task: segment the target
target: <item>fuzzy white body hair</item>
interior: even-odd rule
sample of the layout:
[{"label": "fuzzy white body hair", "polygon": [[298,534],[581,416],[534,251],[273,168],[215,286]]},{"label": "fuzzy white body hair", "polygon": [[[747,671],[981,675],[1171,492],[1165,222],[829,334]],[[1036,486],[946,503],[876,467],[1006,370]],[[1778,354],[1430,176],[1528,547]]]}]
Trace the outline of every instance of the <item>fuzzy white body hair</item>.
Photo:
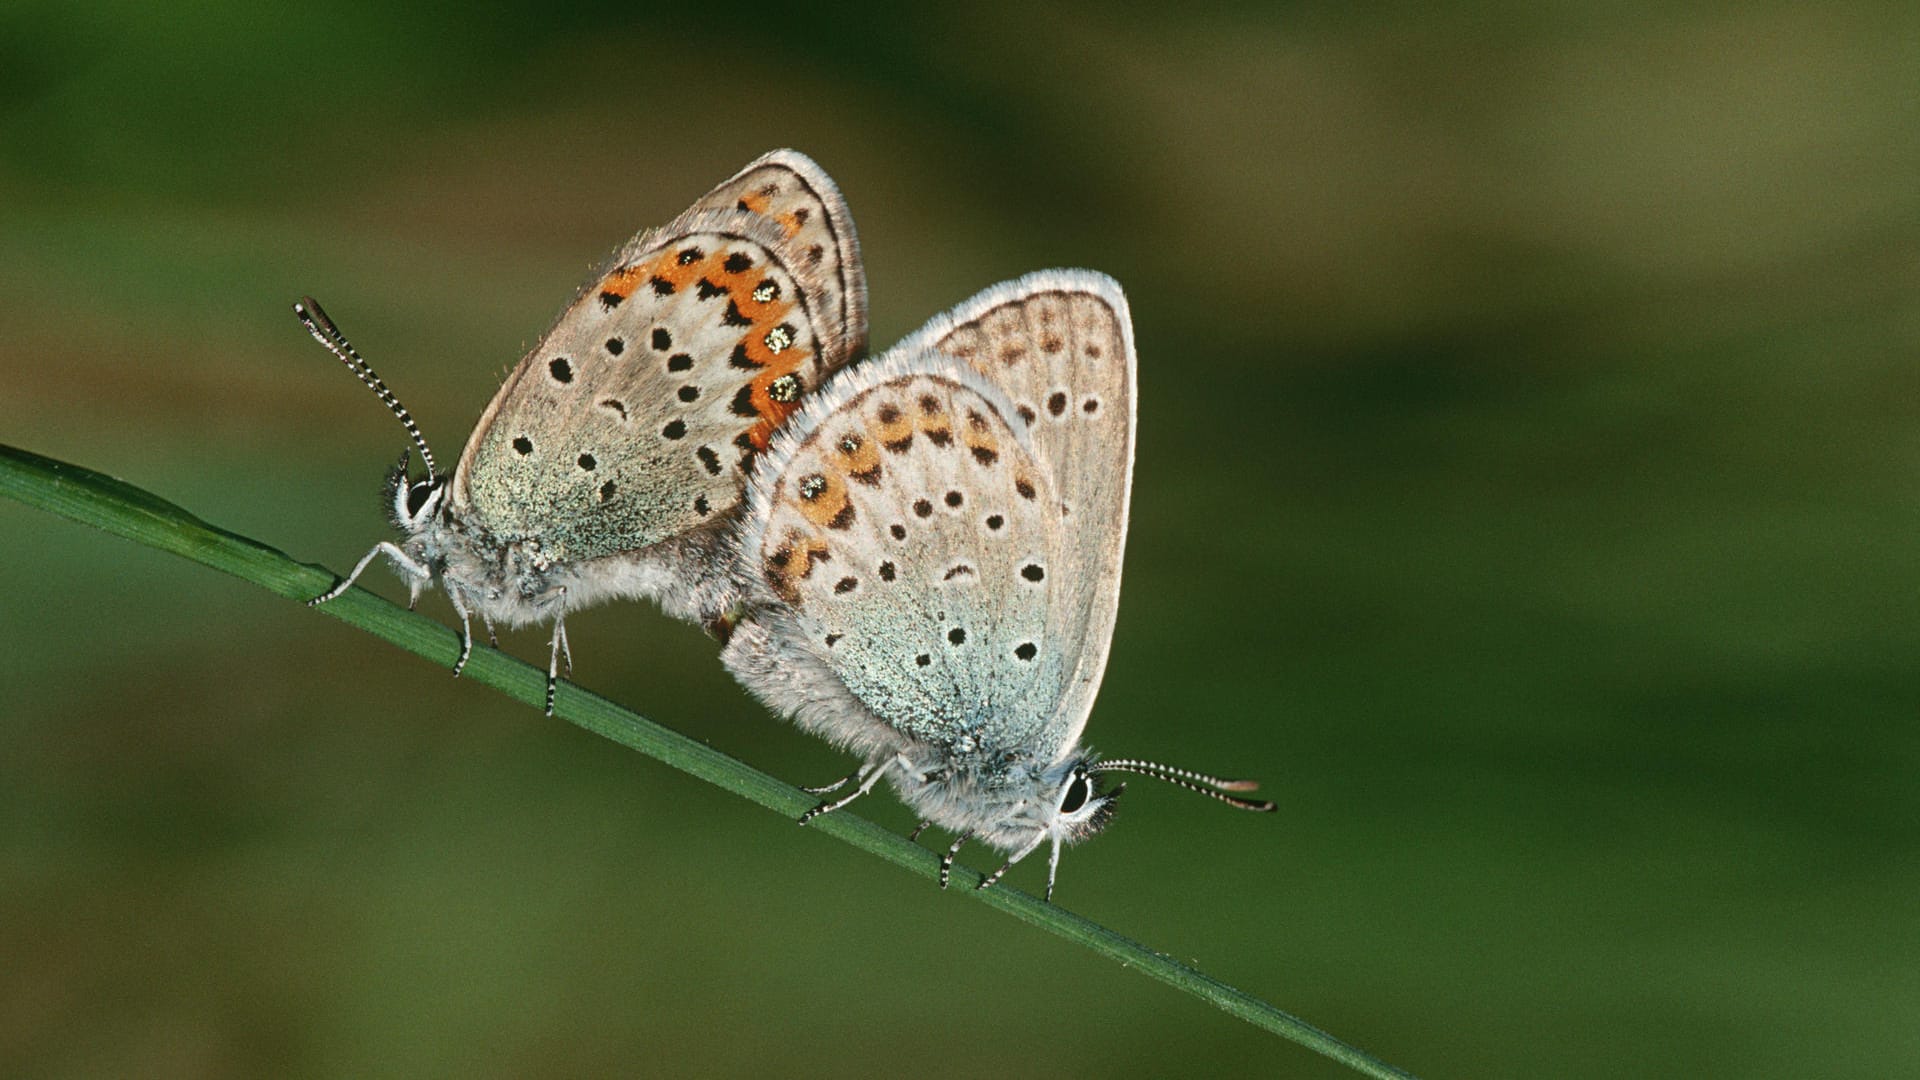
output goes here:
[{"label": "fuzzy white body hair", "polygon": [[782,634],[782,615],[776,608],[756,608],[736,627],[722,654],[723,663],[754,695],[775,712],[790,718],[799,728],[869,762],[885,761],[909,749],[911,742],[846,693],[836,676],[807,652],[792,645],[793,637]]},{"label": "fuzzy white body hair", "polygon": [[[446,508],[407,536],[402,548],[420,565],[428,568],[457,605],[491,624],[515,628],[546,623],[601,603],[618,600],[651,600],[671,617],[708,623],[734,606],[737,593],[725,562],[724,521],[667,539],[643,549],[574,562],[555,561],[546,555],[540,538],[503,538],[469,517]],[[416,590],[433,582],[415,582]]]}]

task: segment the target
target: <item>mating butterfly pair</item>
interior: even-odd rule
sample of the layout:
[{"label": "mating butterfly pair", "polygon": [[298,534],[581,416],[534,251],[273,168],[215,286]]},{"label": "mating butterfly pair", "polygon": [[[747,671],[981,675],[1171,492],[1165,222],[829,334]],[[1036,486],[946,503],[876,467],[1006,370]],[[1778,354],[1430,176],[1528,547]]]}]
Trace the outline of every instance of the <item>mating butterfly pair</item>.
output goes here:
[{"label": "mating butterfly pair", "polygon": [[415,479],[406,452],[389,475],[390,514],[403,539],[379,544],[314,605],[340,596],[376,557],[387,556],[415,597],[438,579],[463,622],[458,674],[471,652],[473,615],[488,628],[553,622],[546,709],[569,657],[565,615],[610,598],[645,598],[724,637],[723,662],[762,701],[863,760],[852,776],[816,793],[853,789],[800,819],[841,808],[886,777],[925,821],[954,833],[940,880],[963,843],[975,838],[1009,855],[983,885],[1050,840],[1049,898],[1061,846],[1099,831],[1123,786],[1099,790],[1102,773],[1142,772],[1250,810],[1273,807],[1227,794],[1254,787],[1140,760],[1099,760],[1078,745],[1106,663],[1117,605],[1134,447],[1135,355],[1126,299],[1110,277],[1083,270],[1044,271],[996,286],[946,312],[881,356],[866,360],[866,287],[851,215],[833,182],[805,155],[779,150],[753,162],[666,226],[637,235],[596,272],[496,394],[451,474],[441,473],[411,416],[310,298],[295,306],[307,329],[376,392],[408,429],[426,470]]}]

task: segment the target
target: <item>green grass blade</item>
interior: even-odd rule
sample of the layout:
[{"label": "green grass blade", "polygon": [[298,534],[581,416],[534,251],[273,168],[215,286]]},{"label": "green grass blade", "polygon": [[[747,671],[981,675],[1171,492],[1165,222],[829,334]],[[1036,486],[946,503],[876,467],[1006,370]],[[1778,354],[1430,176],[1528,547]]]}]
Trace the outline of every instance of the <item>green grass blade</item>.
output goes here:
[{"label": "green grass blade", "polygon": [[[172,503],[118,479],[0,444],[0,494],[153,548],[172,552],[256,584],[280,596],[303,601],[328,589],[337,578],[325,568],[296,562],[278,550],[205,523]],[[1374,1078],[1406,1078],[1412,1075],[1384,1063],[1272,1005],[1166,957],[1099,924],[1002,884],[985,891],[974,889],[983,875],[956,865],[953,874],[958,891],[1155,978],[1242,1019]],[[788,784],[576,686],[562,682],[555,715],[790,818],[813,806],[817,800]],[[451,629],[363,590],[353,590],[318,610],[434,662],[450,666],[458,655],[458,637]],[[845,811],[819,818],[810,826],[927,878],[937,878],[939,860],[934,853]],[[478,649],[464,676],[537,708],[544,704],[545,672],[495,650]]]}]

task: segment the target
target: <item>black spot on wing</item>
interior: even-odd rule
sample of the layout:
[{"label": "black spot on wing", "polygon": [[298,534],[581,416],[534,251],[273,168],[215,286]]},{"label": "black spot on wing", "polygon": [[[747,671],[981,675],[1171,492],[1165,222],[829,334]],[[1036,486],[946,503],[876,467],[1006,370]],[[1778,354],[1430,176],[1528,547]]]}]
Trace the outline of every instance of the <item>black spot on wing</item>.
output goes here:
[{"label": "black spot on wing", "polygon": [[735,415],[743,417],[753,417],[759,415],[752,401],[752,387],[750,383],[740,387],[729,406],[731,412]]}]

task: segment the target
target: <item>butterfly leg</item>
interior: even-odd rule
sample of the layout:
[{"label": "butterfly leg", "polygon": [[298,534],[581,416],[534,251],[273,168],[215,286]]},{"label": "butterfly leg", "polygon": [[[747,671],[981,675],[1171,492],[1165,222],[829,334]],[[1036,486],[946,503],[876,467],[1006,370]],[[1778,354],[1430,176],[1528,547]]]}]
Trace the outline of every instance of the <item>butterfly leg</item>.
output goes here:
[{"label": "butterfly leg", "polygon": [[401,548],[389,541],[382,541],[361,558],[350,573],[330,590],[306,602],[311,607],[321,605],[337,598],[349,589],[375,558],[383,554],[389,557],[400,571],[408,578],[417,599],[420,579],[430,578],[430,571],[405,553]]},{"label": "butterfly leg", "polygon": [[454,677],[458,678],[469,660],[473,643],[470,625],[470,613],[457,588],[449,588],[447,592],[448,598],[461,620],[461,649],[453,670]]},{"label": "butterfly leg", "polygon": [[481,618],[487,634],[490,647],[498,648],[496,629],[490,618],[483,614]]},{"label": "butterfly leg", "polygon": [[984,889],[996,884],[1013,865],[1032,853],[1047,836],[1047,832],[1042,830],[1026,845],[1008,858],[999,868],[982,880],[977,889]]},{"label": "butterfly leg", "polygon": [[828,785],[820,786],[800,786],[800,790],[809,794],[823,796],[831,794],[850,784],[863,779],[873,766],[871,763],[862,763],[855,771],[840,779]]},{"label": "butterfly leg", "polygon": [[928,828],[933,824],[932,819],[925,819],[918,823],[912,831],[908,834],[907,839],[911,842],[917,842],[918,837]]},{"label": "butterfly leg", "polygon": [[545,712],[547,716],[553,716],[561,659],[563,655],[567,655],[567,666],[569,675],[571,671],[570,651],[567,647],[563,618],[556,618],[554,634],[552,638],[550,663],[546,687]]},{"label": "butterfly leg", "polygon": [[[823,803],[807,811],[799,818],[797,823],[804,826],[818,816],[841,809],[872,789],[878,781],[892,766],[903,761],[898,756],[881,765],[864,767],[871,769],[853,792],[836,801]],[[848,781],[844,781],[828,790],[836,790]]]},{"label": "butterfly leg", "polygon": [[972,838],[972,833],[961,833],[952,843],[942,856],[940,861],[939,884],[942,889],[946,889],[949,884],[951,869],[958,852],[967,841]]},{"label": "butterfly leg", "polygon": [[1051,903],[1051,898],[1054,888],[1062,846],[1060,838],[1054,837],[1049,863],[1047,884],[1044,895],[1044,899],[1047,903]]}]

